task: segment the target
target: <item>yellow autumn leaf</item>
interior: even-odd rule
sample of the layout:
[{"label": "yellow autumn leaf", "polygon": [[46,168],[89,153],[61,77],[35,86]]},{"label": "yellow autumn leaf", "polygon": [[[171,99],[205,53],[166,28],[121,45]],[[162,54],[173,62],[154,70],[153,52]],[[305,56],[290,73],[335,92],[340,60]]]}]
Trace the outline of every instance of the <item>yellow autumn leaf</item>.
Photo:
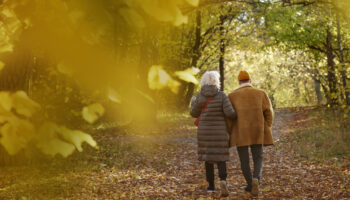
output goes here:
[{"label": "yellow autumn leaf", "polygon": [[88,134],[78,130],[71,130],[65,127],[60,127],[60,133],[63,138],[67,141],[73,144],[79,152],[83,152],[81,151],[83,150],[81,146],[83,142],[87,142],[90,146],[95,147],[97,147],[97,144],[95,140]]},{"label": "yellow autumn leaf", "polygon": [[75,148],[74,145],[71,144],[56,138],[51,139],[51,140],[37,144],[37,147],[45,154],[53,156],[57,154],[61,154],[64,157],[66,157],[70,155],[74,152]]},{"label": "yellow autumn leaf", "polygon": [[178,78],[187,82],[190,82],[194,84],[198,84],[199,83],[196,77],[195,76],[198,72],[199,71],[195,69],[197,68],[190,68],[188,69],[187,69],[183,71],[176,71],[175,74]]},{"label": "yellow autumn leaf", "polygon": [[121,103],[121,98],[120,96],[113,88],[109,87],[108,90],[108,98],[113,102],[117,103]]},{"label": "yellow autumn leaf", "polygon": [[0,129],[1,138],[0,136],[0,142],[2,145],[10,155],[14,155],[15,154],[21,149],[25,147],[25,143],[20,140],[17,138],[15,133],[14,132],[14,128],[9,124],[4,124]]},{"label": "yellow autumn leaf", "polygon": [[4,68],[5,64],[1,61],[0,62],[0,71]]},{"label": "yellow autumn leaf", "polygon": [[186,24],[188,21],[188,17],[182,14],[181,10],[178,8],[176,8],[175,11],[176,15],[175,13],[175,20],[173,22],[175,26],[180,26],[178,25]]},{"label": "yellow autumn leaf", "polygon": [[1,15],[2,13],[5,17],[10,18],[14,17],[15,14],[14,13],[10,8],[6,7],[4,7],[1,11]]},{"label": "yellow autumn leaf", "polygon": [[94,123],[97,119],[103,115],[105,111],[103,106],[101,104],[97,103],[93,104],[92,104],[83,108],[82,113],[83,118],[89,123]]},{"label": "yellow autumn leaf", "polygon": [[134,10],[129,8],[125,8],[123,7],[118,10],[120,13],[124,18],[124,19],[129,25],[134,26],[140,28],[141,28],[145,27],[145,23],[142,17],[139,13]]},{"label": "yellow autumn leaf", "polygon": [[135,2],[138,6],[139,4],[145,12],[153,17],[158,20],[161,21],[167,22],[168,21],[173,21],[175,17],[174,11],[172,9],[177,6],[176,5],[173,1],[168,1],[165,5],[165,3],[160,1],[146,0],[135,0]]},{"label": "yellow autumn leaf", "polygon": [[[135,4],[139,5],[145,12],[156,19],[160,21],[167,22],[171,22],[175,25],[177,26],[187,22],[188,21],[188,17],[182,14],[181,9],[180,11],[179,5],[184,2],[179,0],[175,0],[164,2],[165,1],[143,0],[134,0]],[[188,2],[192,4],[197,3],[194,1],[193,1]]]},{"label": "yellow autumn leaf", "polygon": [[149,88],[153,90],[157,90],[165,88],[168,84],[168,83],[171,78],[167,72],[161,67],[163,66],[155,65],[151,67],[148,73],[148,80]]},{"label": "yellow autumn leaf", "polygon": [[199,4],[199,0],[185,0],[191,5],[197,7]]},{"label": "yellow autumn leaf", "polygon": [[125,192],[123,192],[122,194],[121,192],[120,198],[125,198],[126,196]]},{"label": "yellow autumn leaf", "polygon": [[13,51],[13,44],[7,43],[0,43],[0,53],[7,52],[9,52]]},{"label": "yellow autumn leaf", "polygon": [[57,68],[60,73],[68,75],[72,75],[73,73],[72,68],[68,67],[67,65],[63,63],[59,63],[58,65],[57,63]]},{"label": "yellow autumn leaf", "polygon": [[151,67],[148,74],[148,80],[149,88],[153,90],[159,90],[167,87],[171,89],[172,92],[177,93],[179,89],[180,83],[172,78],[162,67],[162,66],[155,65]]},{"label": "yellow autumn leaf", "polygon": [[7,92],[0,92],[0,105],[4,110],[9,111],[12,109],[12,98],[11,98],[9,93]]},{"label": "yellow autumn leaf", "polygon": [[5,115],[7,114],[3,113],[0,115],[0,124],[3,124],[7,122],[8,118],[9,117]]},{"label": "yellow autumn leaf", "polygon": [[75,24],[76,24],[85,16],[84,12],[83,12],[80,10],[75,10],[71,12],[70,12],[68,16],[69,16],[70,20]]},{"label": "yellow autumn leaf", "polygon": [[29,122],[25,120],[23,120],[14,116],[8,118],[8,122],[2,126],[1,125],[0,132],[0,144],[2,144],[6,150],[10,155],[13,155],[17,153],[22,149],[26,147],[29,142],[34,134],[34,126]]},{"label": "yellow autumn leaf", "polygon": [[19,91],[11,95],[12,98],[13,106],[17,113],[24,116],[29,117],[31,117],[40,107],[40,105],[34,101],[30,99],[24,91]]},{"label": "yellow autumn leaf", "polygon": [[45,122],[39,129],[36,140],[37,140],[36,147],[42,151],[43,153],[48,155],[55,156],[56,154],[60,154],[64,157],[66,157],[70,155],[74,152],[75,148],[74,145],[62,140],[63,139],[59,138],[60,127],[54,123],[50,122]]},{"label": "yellow autumn leaf", "polygon": [[60,126],[56,124],[51,122],[47,122],[40,127],[38,135],[36,139],[38,143],[35,145],[44,153],[53,156],[57,154],[60,154],[65,157],[71,155],[76,148],[79,152],[83,151],[81,146],[83,142],[87,142],[90,145],[97,148],[95,140],[89,135],[81,131],[77,130],[72,130],[67,128],[63,126]]},{"label": "yellow autumn leaf", "polygon": [[181,83],[173,79],[171,79],[168,84],[168,86],[171,90],[173,93],[177,94],[179,92],[179,88],[181,84]]}]

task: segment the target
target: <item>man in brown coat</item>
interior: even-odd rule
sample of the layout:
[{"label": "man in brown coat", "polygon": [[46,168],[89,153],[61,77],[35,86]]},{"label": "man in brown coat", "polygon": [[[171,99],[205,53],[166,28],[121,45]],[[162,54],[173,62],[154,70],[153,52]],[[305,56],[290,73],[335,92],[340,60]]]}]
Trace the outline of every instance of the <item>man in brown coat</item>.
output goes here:
[{"label": "man in brown coat", "polygon": [[[230,142],[231,146],[237,146],[237,150],[240,158],[241,168],[247,184],[246,191],[251,193],[256,196],[259,191],[259,184],[262,168],[262,162],[263,146],[273,145],[273,139],[271,131],[272,122],[273,122],[274,115],[270,100],[268,96],[264,91],[257,89],[252,86],[249,74],[245,71],[241,71],[238,77],[239,87],[231,93],[228,96],[237,114],[237,119],[233,123]],[[250,146],[254,164],[253,178],[252,176],[249,161],[249,148]]]}]

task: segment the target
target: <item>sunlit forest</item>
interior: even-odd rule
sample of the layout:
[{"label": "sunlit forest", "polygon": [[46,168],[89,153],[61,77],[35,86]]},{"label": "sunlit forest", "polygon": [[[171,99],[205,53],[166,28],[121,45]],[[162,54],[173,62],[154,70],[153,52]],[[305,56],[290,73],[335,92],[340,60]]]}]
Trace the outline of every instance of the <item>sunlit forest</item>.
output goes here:
[{"label": "sunlit forest", "polygon": [[[205,72],[214,70],[220,73],[221,91],[228,95],[240,85],[236,78],[241,70],[249,72],[253,87],[263,90],[268,95],[275,113],[275,118],[272,127],[274,146],[264,147],[264,157],[259,199],[350,199],[350,0],[345,0],[0,0],[0,199],[43,200],[50,199],[220,199],[220,192],[206,193],[205,169],[203,163],[197,160],[197,127],[192,123],[196,120],[190,114],[191,99],[201,91],[201,78]],[[229,199],[253,199],[250,194],[244,192],[244,180],[236,148],[230,148],[230,159],[227,164]]]}]

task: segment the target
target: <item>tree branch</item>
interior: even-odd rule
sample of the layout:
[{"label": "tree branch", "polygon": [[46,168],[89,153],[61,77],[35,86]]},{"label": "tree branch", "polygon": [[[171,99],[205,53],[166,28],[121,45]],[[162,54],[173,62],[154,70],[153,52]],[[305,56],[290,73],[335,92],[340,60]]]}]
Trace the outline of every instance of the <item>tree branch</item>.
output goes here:
[{"label": "tree branch", "polygon": [[322,48],[311,45],[308,45],[309,50],[310,49],[319,51],[323,53],[325,53],[327,52],[323,49]]}]

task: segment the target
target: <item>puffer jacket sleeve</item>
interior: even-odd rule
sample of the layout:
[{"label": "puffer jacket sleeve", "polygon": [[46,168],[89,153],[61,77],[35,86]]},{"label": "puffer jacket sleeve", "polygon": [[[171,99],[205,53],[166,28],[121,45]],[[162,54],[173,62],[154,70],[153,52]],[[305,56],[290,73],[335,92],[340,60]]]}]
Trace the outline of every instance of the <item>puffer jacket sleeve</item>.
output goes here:
[{"label": "puffer jacket sleeve", "polygon": [[237,115],[229,99],[226,95],[226,94],[222,92],[223,109],[224,113],[226,117],[232,120],[235,120],[237,117]]},{"label": "puffer jacket sleeve", "polygon": [[191,108],[190,113],[192,117],[196,118],[200,116],[202,109],[206,101],[206,98],[204,97],[199,93],[196,98],[192,99],[191,104]]}]

